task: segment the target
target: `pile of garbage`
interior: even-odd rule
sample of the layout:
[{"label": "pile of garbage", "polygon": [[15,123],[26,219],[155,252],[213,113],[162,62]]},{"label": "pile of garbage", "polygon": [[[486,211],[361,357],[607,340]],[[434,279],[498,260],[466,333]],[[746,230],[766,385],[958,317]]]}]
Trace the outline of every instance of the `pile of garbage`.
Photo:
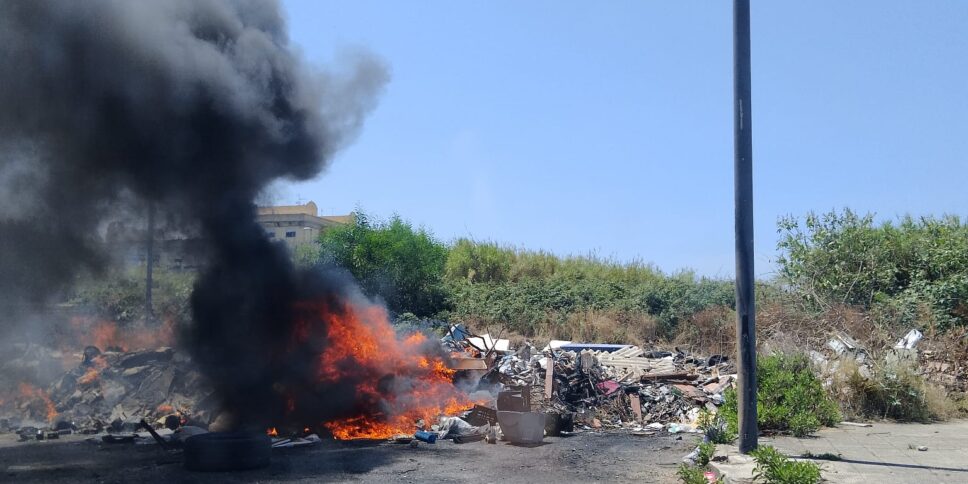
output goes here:
[{"label": "pile of garbage", "polygon": [[895,374],[901,370],[921,375],[925,380],[941,387],[950,394],[963,394],[968,392],[968,367],[964,363],[964,353],[939,350],[936,345],[925,348],[921,343],[925,335],[919,329],[911,329],[892,346],[880,348],[868,348],[846,333],[835,331],[831,335],[822,351],[810,350],[808,354],[824,379],[825,385],[830,386],[835,376],[844,364],[849,361],[851,370],[855,367],[858,374],[865,379],[876,379],[878,374]]},{"label": "pile of garbage", "polygon": [[93,345],[84,349],[79,365],[64,373],[45,389],[22,383],[3,399],[0,408],[0,430],[18,431],[23,428],[91,433],[137,427],[141,419],[146,418],[151,422],[172,418],[183,424],[190,421],[206,426],[214,417],[217,409],[208,384],[183,353],[167,347],[137,351],[102,351]]},{"label": "pile of garbage", "polygon": [[[660,427],[673,431],[692,431],[702,408],[714,412],[735,379],[733,366],[724,355],[700,358],[682,351],[647,351],[632,345],[615,345],[553,341],[541,350],[526,342],[513,347],[508,339],[473,334],[461,325],[452,326],[440,344],[452,354],[451,363],[460,386],[474,395],[473,401],[482,403],[460,415],[443,415],[438,422],[416,422],[413,435],[397,436],[396,441],[452,439],[457,443],[504,438],[520,442],[538,442],[543,436],[586,429],[643,431]],[[185,426],[207,429],[217,423],[218,409],[210,387],[185,354],[168,347],[137,351],[103,350],[89,345],[74,361],[80,361],[41,388],[24,384],[15,394],[0,399],[0,430],[11,430],[26,435],[54,436],[58,432],[133,434],[135,438],[147,438],[137,433],[149,426],[174,431]],[[309,431],[299,435],[276,437],[279,446],[309,445]]]},{"label": "pile of garbage", "polygon": [[[700,358],[681,351],[646,351],[634,345],[581,343],[554,341],[541,350],[528,343],[512,349],[507,340],[493,339],[488,334],[474,335],[461,325],[454,325],[441,342],[457,357],[456,369],[482,369],[478,388],[488,388],[497,395],[496,411],[537,412],[548,415],[548,430],[554,431],[561,421],[567,422],[566,427],[577,425],[582,429],[630,429],[640,431],[648,424],[677,431],[695,431],[697,420],[702,409],[714,413],[723,401],[723,392],[735,384],[735,370],[728,358],[721,355]],[[467,363],[476,359],[478,364]]]}]

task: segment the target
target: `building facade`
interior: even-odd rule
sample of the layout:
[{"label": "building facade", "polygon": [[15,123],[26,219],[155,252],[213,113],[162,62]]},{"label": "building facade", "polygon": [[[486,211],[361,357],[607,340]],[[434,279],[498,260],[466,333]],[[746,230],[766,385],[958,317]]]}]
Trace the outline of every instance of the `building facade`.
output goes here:
[{"label": "building facade", "polygon": [[314,244],[318,239],[320,234],[328,228],[353,222],[354,214],[339,216],[318,216],[318,208],[314,202],[310,201],[303,205],[274,206],[258,207],[257,220],[271,240],[282,240],[291,250],[300,245]]}]

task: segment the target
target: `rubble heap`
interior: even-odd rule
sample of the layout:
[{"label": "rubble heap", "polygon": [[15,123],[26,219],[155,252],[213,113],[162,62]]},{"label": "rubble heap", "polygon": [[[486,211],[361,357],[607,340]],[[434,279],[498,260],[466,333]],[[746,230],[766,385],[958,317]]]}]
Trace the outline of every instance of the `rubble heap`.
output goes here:
[{"label": "rubble heap", "polygon": [[77,431],[94,433],[113,427],[118,428],[126,423],[130,426],[147,417],[150,421],[174,415],[184,422],[190,420],[207,425],[213,418],[216,408],[208,385],[201,374],[195,370],[187,356],[168,347],[133,352],[103,351],[93,346],[88,346],[84,350],[81,362],[58,378],[45,390],[39,389],[25,383],[21,384],[17,394],[10,396],[0,410],[6,428],[13,429],[23,426],[42,426],[45,422],[51,429],[71,429]]},{"label": "rubble heap", "polygon": [[603,350],[562,347],[557,350],[549,347],[539,354],[532,354],[526,364],[522,357],[532,352],[533,348],[523,349],[502,358],[496,366],[500,382],[513,387],[527,386],[537,390],[534,407],[547,412],[577,415],[579,420],[592,427],[620,427],[624,424],[659,423],[693,423],[702,407],[714,412],[723,399],[722,394],[734,381],[732,365],[721,355],[706,359],[694,358],[682,352],[647,352],[636,346],[616,345]]},{"label": "rubble heap", "polygon": [[[442,343],[457,355],[460,368],[485,368],[478,387],[495,389],[499,393],[520,392],[520,403],[512,404],[497,398],[497,410],[538,411],[563,416],[589,428],[609,428],[634,427],[646,424],[675,424],[677,428],[693,430],[701,408],[714,413],[723,400],[723,392],[735,383],[734,369],[726,356],[714,355],[708,358],[699,358],[680,351],[647,351],[632,345],[589,344],[553,341],[541,351],[527,343],[513,349],[505,340],[493,339],[488,335],[472,335],[461,325],[452,326]],[[481,361],[479,365],[468,363],[475,358]]]}]

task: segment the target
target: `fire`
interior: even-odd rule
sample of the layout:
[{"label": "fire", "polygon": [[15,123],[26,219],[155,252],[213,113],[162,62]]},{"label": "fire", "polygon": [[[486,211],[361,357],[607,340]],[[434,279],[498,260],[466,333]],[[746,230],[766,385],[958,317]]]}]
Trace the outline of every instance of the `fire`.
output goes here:
[{"label": "fire", "polygon": [[[317,331],[324,332],[328,345],[318,356],[316,369],[318,380],[321,384],[355,381],[355,401],[362,402],[352,416],[321,423],[336,439],[383,439],[402,433],[412,433],[418,420],[431,424],[441,415],[451,415],[471,407],[474,402],[452,384],[453,370],[446,367],[444,357],[423,334],[416,333],[401,339],[394,330],[384,309],[376,305],[352,305],[343,303],[342,307],[331,308],[324,304],[306,304],[297,308],[309,316],[300,321],[293,336],[298,341],[304,341]],[[299,401],[290,403],[290,411],[298,410]]]},{"label": "fire", "polygon": [[107,361],[104,356],[100,355],[95,357],[91,360],[91,367],[76,381],[82,385],[87,385],[99,380],[100,374],[108,365]]},{"label": "fire", "polygon": [[276,437],[279,435],[278,430],[274,427],[272,427],[267,430],[266,434],[271,437]]},{"label": "fire", "polygon": [[166,319],[156,327],[135,326],[123,327],[115,322],[82,317],[73,317],[70,324],[74,330],[74,341],[69,342],[75,345],[78,341],[83,345],[95,346],[103,351],[114,349],[122,351],[129,351],[155,348],[172,345],[175,340],[175,325],[173,319]]},{"label": "fire", "polygon": [[97,380],[99,376],[99,372],[95,369],[90,369],[83,375],[77,380],[78,384],[87,385]]},{"label": "fire", "polygon": [[46,419],[51,423],[58,414],[52,401],[46,392],[22,381],[19,386],[20,396],[26,399],[35,400],[40,400],[44,402],[46,409]]}]

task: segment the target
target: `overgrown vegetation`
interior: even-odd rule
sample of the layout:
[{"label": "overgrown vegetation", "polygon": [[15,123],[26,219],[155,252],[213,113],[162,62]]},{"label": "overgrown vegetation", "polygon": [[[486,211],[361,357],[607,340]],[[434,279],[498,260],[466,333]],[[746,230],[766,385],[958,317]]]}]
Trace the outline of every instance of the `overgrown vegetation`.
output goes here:
[{"label": "overgrown vegetation", "polygon": [[869,368],[870,375],[862,375],[859,365],[848,360],[843,362],[832,380],[831,393],[839,399],[844,412],[853,417],[882,419],[887,418],[900,421],[917,422],[928,422],[943,419],[957,412],[954,404],[947,398],[942,389],[925,381],[915,370],[915,362],[895,358],[882,358]]},{"label": "overgrown vegetation", "polygon": [[[623,264],[591,257],[558,258],[546,253],[499,247],[493,244],[476,243],[464,240],[457,243],[448,260],[448,286],[452,295],[454,317],[485,324],[502,323],[520,334],[572,339],[576,338],[610,342],[630,342],[639,343],[673,335],[682,320],[706,308],[718,306],[730,307],[735,303],[731,282],[700,278],[689,272],[667,275],[648,265],[635,263]],[[467,257],[468,252],[492,254],[487,258]],[[472,266],[474,259],[488,262],[479,270]],[[492,264],[495,254],[500,254],[501,264]],[[493,275],[489,278],[480,277],[481,273]]]},{"label": "overgrown vegetation", "polygon": [[[144,267],[112,272],[106,276],[84,278],[76,284],[71,303],[87,308],[122,324],[145,320],[145,302],[146,284]],[[155,269],[152,276],[153,282],[152,303],[154,315],[179,320],[187,320],[189,313],[188,301],[194,283],[195,275],[189,272],[178,272]]]},{"label": "overgrown vegetation", "polygon": [[[757,364],[757,420],[760,431],[788,433],[800,437],[814,432],[822,426],[831,426],[841,419],[836,405],[825,392],[819,380],[814,374],[807,359],[799,355],[771,355],[766,357],[759,357]],[[735,390],[728,390],[725,394],[725,401],[720,411],[730,433],[738,433],[737,398]]]},{"label": "overgrown vegetation", "polygon": [[[677,475],[684,484],[710,484],[710,482],[704,475],[705,471],[704,468],[693,466],[683,463],[681,463],[677,471]],[[717,479],[713,484],[723,483],[721,479]]]},{"label": "overgrown vegetation", "polygon": [[367,295],[382,297],[394,312],[411,312],[422,317],[454,318],[480,325],[497,324],[522,335],[586,339],[607,342],[645,342],[673,334],[681,321],[707,308],[733,306],[734,295],[731,281],[700,278],[689,272],[668,275],[647,264],[635,263],[625,264],[593,257],[559,257],[546,252],[525,250],[462,238],[447,246],[422,229],[416,229],[399,217],[377,222],[359,211],[355,223],[326,231],[321,238],[318,258],[302,252],[297,259],[304,264],[329,264],[346,268],[358,279]]},{"label": "overgrown vegetation", "polygon": [[696,464],[700,466],[704,466],[708,465],[715,452],[715,444],[711,442],[703,442],[698,445],[699,451],[696,460]]},{"label": "overgrown vegetation", "polygon": [[[715,444],[710,442],[703,442],[698,445],[693,466],[683,462],[678,469],[677,474],[682,481],[687,484],[707,484],[711,481],[705,476],[709,464],[715,452]],[[722,479],[717,479],[714,483],[721,483]]]},{"label": "overgrown vegetation", "polygon": [[754,480],[768,484],[815,484],[821,482],[821,470],[817,464],[811,462],[791,460],[770,446],[760,446],[749,453],[754,457],[756,464],[754,470]]},{"label": "overgrown vegetation", "polygon": [[[592,256],[568,257],[466,239],[447,244],[396,216],[386,221],[375,220],[359,210],[355,223],[324,232],[317,253],[302,248],[295,256],[302,265],[329,264],[345,267],[356,277],[369,295],[382,297],[394,312],[409,311],[421,317],[453,318],[483,325],[498,325],[527,336],[591,339],[606,342],[644,342],[662,338],[729,350],[734,301],[733,281],[699,277],[689,271],[667,274],[644,262],[622,263]],[[759,308],[783,307],[822,321],[824,313],[844,307],[859,307],[877,327],[934,327],[940,330],[963,324],[968,316],[968,226],[956,217],[914,219],[908,216],[895,223],[875,224],[874,217],[848,211],[809,215],[802,219],[788,217],[779,221],[778,280],[757,284]]]},{"label": "overgrown vegetation", "polygon": [[789,217],[778,222],[781,234],[779,264],[781,277],[807,302],[820,309],[837,303],[860,306],[871,310],[888,312],[897,317],[903,325],[921,326],[921,308],[925,306],[940,329],[966,324],[968,316],[968,226],[957,217],[949,216],[940,219],[904,217],[897,223],[875,224],[873,214],[859,215],[849,210],[818,215],[811,213],[802,220]]},{"label": "overgrown vegetation", "polygon": [[382,298],[393,312],[411,312],[419,316],[431,316],[447,308],[447,299],[442,282],[443,271],[447,258],[448,249],[423,228],[414,228],[411,224],[396,216],[387,221],[372,221],[365,213],[357,212],[354,223],[326,230],[321,236],[319,256],[315,263],[341,267],[350,271],[368,295]]},{"label": "overgrown vegetation", "polygon": [[708,439],[711,444],[731,444],[737,437],[736,427],[735,423],[731,426],[722,412],[710,412],[704,408],[700,410],[697,420],[697,428],[701,430]]}]

